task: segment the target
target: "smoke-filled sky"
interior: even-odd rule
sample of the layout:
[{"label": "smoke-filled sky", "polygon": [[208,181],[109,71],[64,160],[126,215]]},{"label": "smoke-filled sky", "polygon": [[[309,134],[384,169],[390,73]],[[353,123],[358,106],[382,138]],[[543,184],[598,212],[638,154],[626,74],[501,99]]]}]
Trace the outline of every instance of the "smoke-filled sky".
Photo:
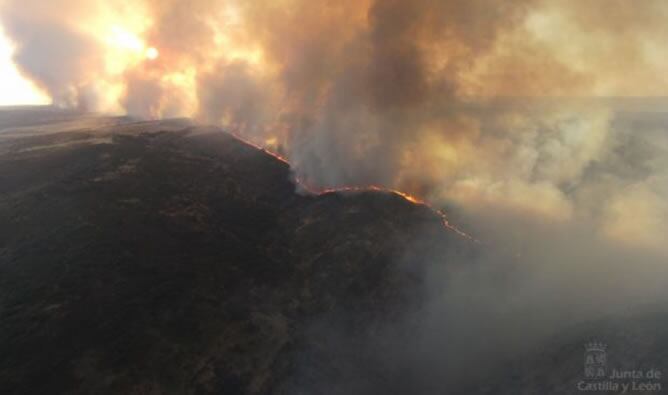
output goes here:
[{"label": "smoke-filled sky", "polygon": [[[543,221],[587,223],[594,234],[644,247],[662,249],[668,229],[668,136],[662,119],[640,123],[629,114],[629,101],[583,99],[594,97],[647,97],[668,95],[668,24],[668,1],[570,0],[469,0],[349,0],[327,1],[295,0],[50,0],[1,0],[0,23],[14,48],[13,61],[20,72],[60,105],[153,118],[186,116],[228,128],[289,157],[299,177],[316,187],[377,184],[418,194],[437,204],[448,204],[470,211],[495,209],[538,217]],[[646,100],[642,111],[662,112],[662,102]]]}]

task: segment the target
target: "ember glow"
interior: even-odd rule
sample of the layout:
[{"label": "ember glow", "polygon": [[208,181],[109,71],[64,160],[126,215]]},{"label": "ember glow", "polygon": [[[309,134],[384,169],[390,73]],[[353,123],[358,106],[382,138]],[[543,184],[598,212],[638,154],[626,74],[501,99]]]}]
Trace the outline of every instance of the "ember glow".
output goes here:
[{"label": "ember glow", "polygon": [[445,228],[470,241],[481,244],[479,240],[461,230],[456,226],[450,223],[444,211],[439,209],[434,208],[431,204],[419,198],[404,192],[375,185],[372,185],[363,187],[357,186],[345,186],[338,188],[330,188],[319,190],[309,187],[304,187],[304,183],[297,178],[297,183],[313,194],[346,193],[377,192],[393,194],[399,196],[412,204],[424,206],[432,211],[441,218],[442,223]]},{"label": "ember glow", "polygon": [[[310,186],[298,177],[294,177],[294,181],[300,189],[312,195],[323,195],[333,193],[351,193],[376,192],[393,194],[399,196],[412,204],[424,206],[441,218],[442,223],[445,228],[470,241],[481,244],[479,240],[468,234],[449,222],[447,216],[443,210],[434,208],[431,204],[413,195],[397,190],[382,187],[377,185],[361,186],[345,186],[337,188],[330,188],[320,189]],[[230,132],[233,136],[247,144],[266,153],[281,162],[290,165],[289,160],[271,151],[264,147],[247,140],[241,135],[234,132]]]}]

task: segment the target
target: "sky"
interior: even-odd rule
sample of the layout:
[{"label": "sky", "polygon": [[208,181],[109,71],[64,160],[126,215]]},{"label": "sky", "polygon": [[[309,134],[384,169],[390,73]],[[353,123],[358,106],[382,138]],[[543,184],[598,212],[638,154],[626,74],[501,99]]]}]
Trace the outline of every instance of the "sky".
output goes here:
[{"label": "sky", "polygon": [[6,36],[0,24],[0,85],[3,89],[0,89],[0,106],[17,105],[22,105],[49,104],[51,101],[49,97],[38,89],[31,81],[20,74],[12,60],[13,48],[12,44]]}]

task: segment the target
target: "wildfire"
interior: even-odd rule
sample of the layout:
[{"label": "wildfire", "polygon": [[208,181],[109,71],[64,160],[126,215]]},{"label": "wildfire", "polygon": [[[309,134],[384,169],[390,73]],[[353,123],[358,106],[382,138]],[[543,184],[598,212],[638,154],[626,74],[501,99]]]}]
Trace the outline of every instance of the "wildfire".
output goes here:
[{"label": "wildfire", "polygon": [[[440,217],[443,225],[447,229],[454,232],[464,238],[477,244],[482,244],[479,240],[466,233],[450,223],[445,213],[441,210],[434,207],[428,202],[420,198],[405,192],[377,185],[359,186],[346,186],[335,188],[316,189],[310,186],[298,177],[293,178],[298,186],[310,194],[318,196],[333,193],[349,193],[376,192],[393,194],[399,196],[412,204],[423,206],[429,209]],[[243,137],[237,131],[226,131],[240,141],[265,153],[290,166],[290,162],[284,157],[274,152]]]},{"label": "wildfire", "polygon": [[[448,218],[444,211],[436,208],[431,204],[425,200],[418,197],[402,191],[377,185],[357,186],[344,186],[340,187],[319,189],[313,187],[298,177],[294,177],[294,181],[300,188],[309,193],[316,196],[332,193],[347,193],[376,192],[393,194],[401,197],[412,204],[424,206],[439,216],[445,228],[477,244],[481,244],[481,241],[468,234],[449,222]],[[268,154],[280,161],[290,166],[290,163],[288,159],[270,150],[265,146],[261,146],[246,139],[235,132],[229,132],[234,136],[241,141]],[[266,145],[276,146],[277,141],[273,138],[264,142]]]},{"label": "wildfire", "polygon": [[[446,215],[443,211],[432,206],[431,204],[424,200],[404,192],[397,190],[374,185],[364,187],[352,186],[348,186],[337,188],[327,188],[313,193],[320,195],[329,193],[352,192],[366,192],[370,191],[395,194],[401,197],[412,204],[425,206],[440,217],[444,227],[469,240],[480,245],[481,241],[473,237],[450,223]],[[304,187],[304,183],[299,180],[296,181]],[[304,188],[312,192],[313,192],[313,188]]]},{"label": "wildfire", "polygon": [[424,201],[412,195],[399,191],[392,191],[406,200],[412,203],[417,204],[427,205]]},{"label": "wildfire", "polygon": [[290,166],[289,162],[286,158],[282,156],[277,153],[271,151],[262,146],[255,143],[241,136],[238,132],[229,130],[225,132],[230,134],[242,142],[259,150],[264,152],[278,160]]}]

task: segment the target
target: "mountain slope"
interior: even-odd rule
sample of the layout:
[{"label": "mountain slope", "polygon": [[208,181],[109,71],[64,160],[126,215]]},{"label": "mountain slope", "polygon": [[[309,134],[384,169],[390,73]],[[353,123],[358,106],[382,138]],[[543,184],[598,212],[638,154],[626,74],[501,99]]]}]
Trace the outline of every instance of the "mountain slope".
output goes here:
[{"label": "mountain slope", "polygon": [[299,369],[299,358],[318,345],[308,333],[312,321],[333,316],[353,334],[367,332],[417,302],[423,258],[438,250],[471,249],[470,243],[442,226],[440,217],[426,207],[409,202],[397,194],[381,192],[337,193],[312,196],[297,194],[287,164],[215,128],[198,127],[187,121],[134,122],[130,119],[20,109],[0,113],[0,348],[0,393],[176,393],[265,393],[290,390],[289,380]]}]

